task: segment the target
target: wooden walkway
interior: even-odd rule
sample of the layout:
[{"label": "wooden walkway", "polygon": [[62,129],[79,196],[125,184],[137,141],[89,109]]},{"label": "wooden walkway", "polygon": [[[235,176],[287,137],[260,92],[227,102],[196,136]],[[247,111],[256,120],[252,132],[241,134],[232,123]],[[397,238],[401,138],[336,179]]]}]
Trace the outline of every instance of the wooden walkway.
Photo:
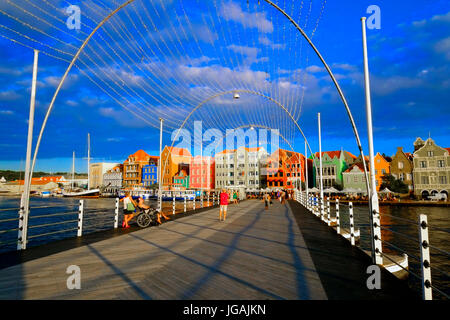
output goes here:
[{"label": "wooden walkway", "polygon": [[[367,291],[365,279],[361,278],[361,273],[367,263],[353,253],[352,249],[345,242],[333,241],[338,246],[335,271],[330,263],[329,251],[334,250],[328,237],[324,244],[315,243],[311,228],[314,221],[306,221],[305,230],[307,237],[303,235],[301,214],[305,214],[297,203],[282,205],[276,202],[269,210],[264,210],[263,202],[250,200],[236,205],[230,205],[227,220],[223,222],[218,221],[218,209],[212,209],[166,223],[159,227],[152,227],[25,262],[0,270],[0,299],[234,299],[341,299],[352,298],[360,292]],[[81,290],[69,290],[66,285],[67,277],[66,270],[69,265],[78,265],[81,270]],[[396,291],[396,285],[390,285],[389,294],[377,298],[399,298],[405,291]],[[348,271],[347,265],[354,265],[359,273],[354,277],[341,273]],[[353,280],[342,290],[338,287],[347,279]],[[352,289],[354,294],[346,296]]]}]

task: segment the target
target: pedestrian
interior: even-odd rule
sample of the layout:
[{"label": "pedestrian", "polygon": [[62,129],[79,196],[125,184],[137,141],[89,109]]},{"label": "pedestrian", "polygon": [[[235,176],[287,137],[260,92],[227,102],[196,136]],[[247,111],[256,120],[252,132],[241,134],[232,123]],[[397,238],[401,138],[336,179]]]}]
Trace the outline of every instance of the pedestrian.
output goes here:
[{"label": "pedestrian", "polygon": [[270,203],[270,195],[267,193],[265,193],[263,199],[263,200],[265,204],[265,210],[268,210]]},{"label": "pedestrian", "polygon": [[130,227],[128,223],[133,217],[135,211],[138,206],[131,196],[129,192],[125,193],[125,197],[120,200],[124,202],[124,207],[123,211],[124,215],[124,220],[122,224],[122,228],[128,228]]},{"label": "pedestrian", "polygon": [[234,191],[233,196],[233,202],[234,204],[238,204],[237,195],[236,191]]},{"label": "pedestrian", "polygon": [[228,193],[224,190],[226,189],[222,189],[222,191],[219,196],[220,198],[220,206],[219,217],[219,221],[222,221],[222,213],[223,215],[223,221],[227,220],[226,219],[227,209],[229,197]]}]

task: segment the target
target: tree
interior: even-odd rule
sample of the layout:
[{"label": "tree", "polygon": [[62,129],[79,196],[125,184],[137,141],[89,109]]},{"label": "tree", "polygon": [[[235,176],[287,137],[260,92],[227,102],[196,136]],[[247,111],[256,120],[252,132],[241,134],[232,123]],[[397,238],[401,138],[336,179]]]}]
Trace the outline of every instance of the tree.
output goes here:
[{"label": "tree", "polygon": [[398,193],[408,193],[409,190],[407,185],[402,181],[389,174],[385,174],[382,178],[382,183],[380,187],[380,190],[387,188],[392,191]]}]

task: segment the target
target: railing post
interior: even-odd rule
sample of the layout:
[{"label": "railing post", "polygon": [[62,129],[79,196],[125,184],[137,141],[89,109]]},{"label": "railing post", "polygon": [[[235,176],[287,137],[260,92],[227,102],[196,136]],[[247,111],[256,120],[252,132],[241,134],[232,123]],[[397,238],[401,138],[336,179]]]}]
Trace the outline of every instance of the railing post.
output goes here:
[{"label": "railing post", "polygon": [[197,209],[196,208],[196,197],[194,194],[193,203],[193,210]]},{"label": "railing post", "polygon": [[79,207],[78,222],[78,226],[77,235],[78,237],[82,236],[83,221],[84,205],[84,200],[80,200],[79,203]]},{"label": "railing post", "polygon": [[215,191],[213,194],[213,199],[212,204],[214,207],[215,203]]},{"label": "railing post", "polygon": [[373,226],[372,226],[374,241],[373,239],[375,253],[374,251],[376,264],[381,265],[383,264],[382,250],[381,233],[381,224],[380,213],[373,209],[372,213],[373,217],[372,222],[373,220]]},{"label": "railing post", "polygon": [[176,207],[175,200],[175,195],[173,195],[173,206],[172,210],[173,208],[172,212],[173,210],[173,215],[175,215],[175,205]]},{"label": "railing post", "polygon": [[354,246],[355,244],[355,239],[354,222],[353,210],[353,206],[352,202],[349,202],[349,209],[350,227],[350,237],[351,245]]},{"label": "railing post", "polygon": [[320,195],[319,197],[320,201],[319,200],[320,208],[320,217],[322,221],[325,221],[325,217],[324,202],[324,197],[323,199]]},{"label": "railing post", "polygon": [[187,198],[185,195],[184,200],[184,212],[188,211],[187,210]]},{"label": "railing post", "polygon": [[422,281],[422,286],[423,300],[432,300],[431,274],[430,257],[429,241],[428,232],[427,215],[423,214],[419,214],[419,235],[420,247],[421,259]]},{"label": "railing post", "polygon": [[210,195],[208,191],[207,198],[207,202],[209,207],[210,205],[210,200],[209,202],[210,198]]},{"label": "railing post", "polygon": [[330,201],[328,197],[327,199],[327,223],[329,227],[331,223],[330,210]]},{"label": "railing post", "polygon": [[336,229],[338,234],[340,234],[340,224],[339,207],[339,199],[336,199],[336,225],[337,229]]},{"label": "railing post", "polygon": [[24,222],[25,216],[25,212],[24,214],[25,208],[21,207],[19,211],[19,218],[18,235],[17,250],[22,250],[26,249],[27,237],[27,227],[25,223]]},{"label": "railing post", "polygon": [[200,195],[201,208],[205,207],[204,206],[203,201],[203,190]]},{"label": "railing post", "polygon": [[118,227],[118,223],[119,207],[119,198],[116,198],[115,201],[115,211],[114,224],[114,228],[117,229]]}]

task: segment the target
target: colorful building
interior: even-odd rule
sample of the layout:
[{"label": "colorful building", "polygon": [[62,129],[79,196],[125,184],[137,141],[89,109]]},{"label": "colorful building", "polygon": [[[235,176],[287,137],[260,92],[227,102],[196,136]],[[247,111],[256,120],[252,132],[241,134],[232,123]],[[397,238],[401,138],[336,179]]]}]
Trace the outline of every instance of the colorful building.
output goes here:
[{"label": "colorful building", "polygon": [[206,157],[196,156],[191,159],[190,168],[190,184],[189,182],[190,188],[196,189],[211,190],[215,188],[215,162],[213,157]]},{"label": "colorful building", "polygon": [[189,180],[190,180],[189,176],[186,171],[186,170],[183,169],[173,177],[173,182],[172,189],[175,190],[184,190],[189,189]]},{"label": "colorful building", "polygon": [[407,153],[403,152],[403,147],[397,147],[397,152],[392,158],[390,165],[390,172],[393,177],[402,181],[407,185],[410,192],[412,192],[414,188],[413,187],[413,158],[411,153]]},{"label": "colorful building", "polygon": [[378,191],[380,191],[380,187],[382,183],[383,182],[382,177],[387,174],[390,174],[390,169],[391,165],[389,161],[388,161],[379,153],[377,153],[374,158],[375,175],[376,189]]},{"label": "colorful building", "polygon": [[142,167],[142,185],[145,187],[149,187],[153,185],[158,183],[158,172],[159,168],[158,165],[159,157],[153,157],[149,162],[149,164]]},{"label": "colorful building", "polygon": [[107,171],[103,176],[103,184],[105,187],[105,191],[113,193],[118,191],[122,188],[123,176],[123,166],[124,165],[120,164]]},{"label": "colorful building", "polygon": [[123,188],[138,188],[142,186],[142,168],[147,165],[152,161],[157,161],[158,157],[156,156],[149,156],[146,152],[142,150],[138,150],[137,152],[128,156],[123,165]]},{"label": "colorful building", "polygon": [[[322,152],[322,172],[323,186],[324,188],[333,187],[344,187],[343,178],[343,174],[352,164],[356,162],[357,157],[349,152],[342,150],[338,151],[328,151]],[[318,187],[320,186],[320,173],[319,152],[316,152],[313,161],[313,171],[315,186]]]},{"label": "colorful building", "polygon": [[224,150],[216,154],[215,159],[215,188],[218,189],[226,187],[231,187],[255,189],[261,188],[261,182],[262,178],[261,173],[263,166],[267,158],[267,151],[261,147],[248,148],[243,146],[232,150]]},{"label": "colorful building", "polygon": [[413,170],[414,194],[422,198],[428,198],[428,196],[437,194],[438,193],[444,194],[448,197],[450,190],[450,148],[443,148],[435,144],[434,140],[430,138],[424,141],[418,137],[414,143],[415,149],[413,160],[414,167]]},{"label": "colorful building", "polygon": [[267,187],[270,189],[284,188],[282,189],[292,189],[299,186],[300,183],[305,181],[304,170],[303,171],[304,165],[305,157],[299,153],[292,151],[281,149],[277,149],[267,160],[266,174],[267,176]]},{"label": "colorful building", "polygon": [[189,174],[189,166],[191,162],[192,155],[188,150],[184,148],[172,147],[165,146],[163,150],[161,155],[162,177],[162,189],[170,190],[173,186],[174,177],[178,174],[184,169],[187,177]]},{"label": "colorful building", "polygon": [[[353,189],[363,191],[367,191],[367,187],[364,171],[363,164],[362,162],[358,162],[353,164],[347,169],[342,173],[343,188],[348,189]],[[369,171],[369,167],[367,164],[367,168]]]},{"label": "colorful building", "polygon": [[89,185],[91,189],[93,189],[101,187],[105,185],[103,179],[105,173],[115,167],[121,164],[119,163],[90,163],[89,170]]}]

